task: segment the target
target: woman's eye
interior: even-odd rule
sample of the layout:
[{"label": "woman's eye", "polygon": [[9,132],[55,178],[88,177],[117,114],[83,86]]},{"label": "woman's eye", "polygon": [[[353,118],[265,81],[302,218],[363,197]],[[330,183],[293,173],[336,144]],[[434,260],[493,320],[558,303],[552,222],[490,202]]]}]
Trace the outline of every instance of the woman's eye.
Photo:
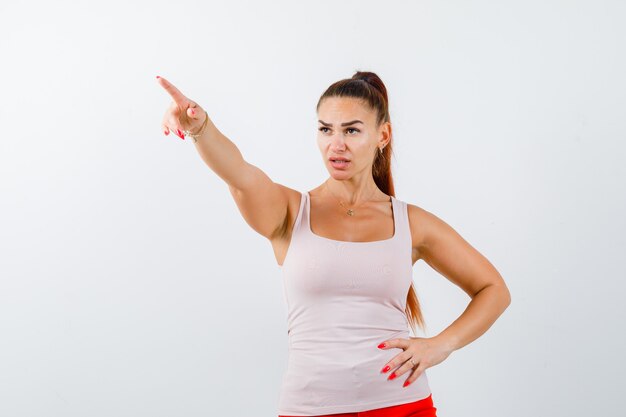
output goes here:
[{"label": "woman's eye", "polygon": [[[354,128],[347,128],[346,131],[348,131],[361,132],[358,129]],[[320,127],[318,130],[325,133],[328,128],[326,127]]]}]

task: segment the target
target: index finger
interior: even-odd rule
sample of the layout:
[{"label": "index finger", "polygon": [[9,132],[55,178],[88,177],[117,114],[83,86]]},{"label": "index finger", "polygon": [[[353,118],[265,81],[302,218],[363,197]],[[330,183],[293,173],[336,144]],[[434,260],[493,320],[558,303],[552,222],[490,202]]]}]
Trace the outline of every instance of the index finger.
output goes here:
[{"label": "index finger", "polygon": [[389,339],[379,344],[378,347],[380,349],[396,348],[400,348],[404,349],[404,348],[409,346],[408,339],[399,338],[395,338],[393,339]]},{"label": "index finger", "polygon": [[157,75],[157,79],[160,85],[167,91],[178,106],[185,109],[187,104],[189,100],[173,85],[168,81],[162,77],[158,76]]}]

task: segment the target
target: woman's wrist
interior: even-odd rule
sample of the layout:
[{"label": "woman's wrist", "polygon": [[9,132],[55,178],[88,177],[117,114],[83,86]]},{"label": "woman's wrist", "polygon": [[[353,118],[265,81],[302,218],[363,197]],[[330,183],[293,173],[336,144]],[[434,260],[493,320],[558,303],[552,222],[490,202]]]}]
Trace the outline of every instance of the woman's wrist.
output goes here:
[{"label": "woman's wrist", "polygon": [[191,137],[193,139],[194,143],[197,143],[197,139],[202,137],[203,135],[206,131],[209,124],[209,118],[208,114],[205,109],[204,114],[205,112],[205,117],[203,122],[201,126],[196,133],[188,130],[186,130],[183,132],[185,136]]},{"label": "woman's wrist", "polygon": [[451,334],[445,330],[440,333],[432,338],[435,341],[442,344],[447,351],[451,353],[458,349],[457,343],[457,339]]}]

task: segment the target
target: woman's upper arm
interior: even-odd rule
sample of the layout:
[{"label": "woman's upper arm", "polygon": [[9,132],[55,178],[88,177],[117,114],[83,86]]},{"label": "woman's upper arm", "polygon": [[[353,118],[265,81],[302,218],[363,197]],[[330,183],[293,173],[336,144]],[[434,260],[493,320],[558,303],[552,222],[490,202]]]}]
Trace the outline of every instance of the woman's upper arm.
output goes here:
[{"label": "woman's upper arm", "polygon": [[409,205],[409,214],[411,225],[411,231],[414,236],[415,248],[426,263],[449,280],[461,288],[471,297],[487,286],[492,284],[505,285],[502,277],[490,261],[477,250],[447,223],[432,213],[414,205]]},{"label": "woman's upper arm", "polygon": [[274,182],[259,168],[251,164],[246,163],[247,179],[244,186],[237,188],[229,186],[230,191],[244,219],[252,229],[267,238],[272,239],[283,232],[285,223],[288,219],[290,192],[298,192],[280,184]]}]

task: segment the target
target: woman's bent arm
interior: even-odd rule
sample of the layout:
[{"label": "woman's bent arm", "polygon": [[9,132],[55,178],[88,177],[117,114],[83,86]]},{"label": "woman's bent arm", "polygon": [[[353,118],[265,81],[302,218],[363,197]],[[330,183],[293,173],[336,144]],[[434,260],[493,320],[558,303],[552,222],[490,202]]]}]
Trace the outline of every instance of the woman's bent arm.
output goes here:
[{"label": "woman's bent arm", "polygon": [[511,295],[501,275],[491,262],[468,242],[447,223],[435,215],[423,209],[415,210],[411,207],[415,219],[422,219],[414,223],[420,225],[422,236],[419,249],[422,258],[435,270],[461,288],[470,296],[471,300],[468,306],[458,319],[435,337],[446,345],[450,351],[457,350],[475,340],[487,331],[511,303]]}]

